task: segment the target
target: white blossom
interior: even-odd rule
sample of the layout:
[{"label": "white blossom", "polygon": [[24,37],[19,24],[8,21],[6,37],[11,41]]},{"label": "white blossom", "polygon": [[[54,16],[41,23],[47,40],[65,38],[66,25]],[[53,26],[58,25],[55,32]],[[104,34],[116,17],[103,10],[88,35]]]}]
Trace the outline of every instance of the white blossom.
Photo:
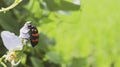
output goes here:
[{"label": "white blossom", "polygon": [[29,33],[30,29],[27,27],[31,25],[31,23],[29,20],[28,23],[27,21],[21,29],[20,28],[20,33],[19,37],[14,34],[14,33],[7,31],[3,31],[1,32],[1,36],[4,46],[8,49],[8,53],[4,55],[3,56],[3,57],[6,62],[9,61],[13,67],[14,66],[15,66],[19,64],[21,60],[21,57],[16,63],[15,61],[17,57],[16,52],[14,51],[18,50],[22,51],[24,45],[22,44],[26,44],[26,43],[30,36]]},{"label": "white blossom", "polygon": [[28,27],[31,23],[31,21],[29,21],[25,23],[24,26],[20,29],[20,33],[19,37],[25,39],[29,39],[30,35],[29,34],[30,29]]},{"label": "white blossom", "polygon": [[8,31],[3,31],[2,30],[1,35],[4,45],[9,51],[14,50],[22,50],[23,46],[20,38],[13,33],[12,33]]}]

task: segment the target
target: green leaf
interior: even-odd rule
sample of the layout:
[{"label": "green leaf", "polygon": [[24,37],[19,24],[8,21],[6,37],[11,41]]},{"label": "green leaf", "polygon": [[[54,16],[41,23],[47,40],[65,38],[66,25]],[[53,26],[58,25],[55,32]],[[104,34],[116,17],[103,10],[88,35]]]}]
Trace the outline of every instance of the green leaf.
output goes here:
[{"label": "green leaf", "polygon": [[[0,25],[1,25],[3,29],[16,33],[20,32],[19,31],[19,27],[18,29],[19,26],[18,21],[17,23],[15,19],[17,18],[14,18],[10,15],[13,15],[9,12],[5,13],[4,15],[4,13],[0,13]],[[6,21],[6,19],[7,19],[7,20]]]},{"label": "green leaf", "polygon": [[61,56],[55,52],[51,51],[46,53],[46,58],[47,58],[52,62],[58,64],[62,63],[63,60]]},{"label": "green leaf", "polygon": [[57,5],[58,3],[59,7],[61,4],[61,0],[54,0]]},{"label": "green leaf", "polygon": [[28,5],[23,6],[28,10],[30,11],[28,12],[32,13],[30,14],[36,18],[40,18],[42,15],[42,10],[40,8],[40,4],[38,0],[33,0],[35,1],[31,0],[30,0],[28,4]]},{"label": "green leaf", "polygon": [[68,11],[73,10],[79,10],[80,9],[80,5],[72,4],[74,3],[63,0],[58,0],[60,1],[54,0],[43,0],[46,2],[47,6],[49,9],[49,10],[53,11],[62,10]]},{"label": "green leaf", "polygon": [[71,63],[70,66],[71,67],[86,67],[87,66],[86,62],[87,62],[86,58],[73,58]]},{"label": "green leaf", "polygon": [[33,67],[44,67],[43,63],[40,59],[35,57],[31,57],[30,59],[32,63]]},{"label": "green leaf", "polygon": [[22,57],[23,57],[21,61],[21,63],[25,65],[26,63],[27,57],[26,59],[27,55],[25,54],[23,54]]}]

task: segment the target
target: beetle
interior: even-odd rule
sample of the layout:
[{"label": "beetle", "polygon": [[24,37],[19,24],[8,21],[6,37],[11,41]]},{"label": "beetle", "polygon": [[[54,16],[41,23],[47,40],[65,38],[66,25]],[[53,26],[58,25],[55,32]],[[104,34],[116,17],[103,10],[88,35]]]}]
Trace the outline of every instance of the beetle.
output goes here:
[{"label": "beetle", "polygon": [[31,24],[29,24],[28,27],[30,30],[29,32],[30,36],[30,40],[32,47],[36,46],[37,45],[39,40],[39,36],[37,27]]},{"label": "beetle", "polygon": [[38,44],[39,36],[37,27],[32,24],[31,21],[27,21],[24,25],[20,30],[20,34],[19,37],[25,40],[23,40],[24,42],[22,43],[26,44],[26,43],[29,39],[32,46],[33,47],[37,45]]}]

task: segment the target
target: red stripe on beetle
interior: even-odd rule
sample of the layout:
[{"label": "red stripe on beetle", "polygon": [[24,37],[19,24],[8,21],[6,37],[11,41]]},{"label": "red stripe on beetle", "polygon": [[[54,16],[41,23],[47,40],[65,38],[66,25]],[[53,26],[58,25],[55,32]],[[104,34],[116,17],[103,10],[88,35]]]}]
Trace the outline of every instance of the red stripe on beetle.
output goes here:
[{"label": "red stripe on beetle", "polygon": [[36,34],[32,34],[32,36],[39,36],[37,32]]},{"label": "red stripe on beetle", "polygon": [[38,42],[38,39],[34,39],[36,40],[30,40],[33,42]]}]

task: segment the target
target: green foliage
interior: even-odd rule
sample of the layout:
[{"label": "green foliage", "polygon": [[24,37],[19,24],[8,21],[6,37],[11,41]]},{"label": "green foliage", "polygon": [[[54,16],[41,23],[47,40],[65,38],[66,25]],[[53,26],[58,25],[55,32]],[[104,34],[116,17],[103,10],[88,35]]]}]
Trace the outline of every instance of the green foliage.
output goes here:
[{"label": "green foliage", "polygon": [[[33,22],[38,28],[40,35],[39,44],[35,47],[33,48],[29,46],[24,48],[25,50],[22,55],[23,57],[21,61],[21,64],[18,65],[18,67],[30,67],[28,66],[37,67],[61,67],[62,64],[65,64],[66,66],[66,61],[64,59],[63,55],[58,52],[57,51],[55,47],[55,46],[60,43],[58,42],[57,41],[55,29],[57,29],[56,26],[57,25],[63,21],[64,19],[60,18],[64,16],[68,17],[65,15],[63,15],[59,13],[59,10],[63,12],[63,14],[68,14],[70,13],[66,11],[71,11],[76,10],[76,11],[80,9],[80,6],[72,3],[72,2],[61,0],[50,0],[52,1],[46,0],[33,0],[25,1],[25,0],[13,9],[5,13],[0,13],[0,31],[5,30],[7,30],[16,33],[18,36],[19,34],[19,30],[23,25],[25,22],[29,20]],[[0,7],[6,7],[12,4],[13,2],[14,1],[1,0],[0,5],[1,3]],[[2,50],[1,55],[5,54],[6,50],[2,43],[2,41],[0,46],[3,48],[0,48]]]},{"label": "green foliage", "polygon": [[43,62],[38,59],[40,58],[31,57],[31,62],[32,60],[33,67],[44,67],[43,63],[41,63]]},{"label": "green foliage", "polygon": [[[119,14],[120,10],[119,5],[120,0],[113,0],[115,1],[109,0],[103,0],[99,1],[95,0],[81,0],[81,6],[72,3],[72,0],[32,0],[26,1],[24,0],[22,3],[10,11],[9,10],[6,14],[0,13],[0,31],[4,30],[8,30],[14,32],[18,35],[20,27],[24,24],[25,21],[30,20],[38,27],[40,34],[40,38],[39,43],[36,47],[32,48],[33,47],[27,47],[24,52],[23,60],[19,66],[28,67],[30,66],[35,67],[85,67],[119,67],[120,65],[120,59],[119,55],[120,49],[119,50],[120,36],[120,29],[119,25],[120,25],[119,19],[120,15]],[[0,46],[3,47],[2,43]],[[3,53],[0,52],[1,56]],[[4,49],[0,48],[2,51]],[[3,4],[3,3],[0,2],[0,4]],[[6,0],[4,3],[6,4]]]},{"label": "green foliage", "polygon": [[[62,61],[62,57],[61,59],[60,55],[56,54],[57,53],[50,51],[52,52],[47,52],[46,54],[46,58],[47,58],[52,62],[58,64],[60,64]],[[54,59],[53,60],[53,58],[54,58]]]}]

